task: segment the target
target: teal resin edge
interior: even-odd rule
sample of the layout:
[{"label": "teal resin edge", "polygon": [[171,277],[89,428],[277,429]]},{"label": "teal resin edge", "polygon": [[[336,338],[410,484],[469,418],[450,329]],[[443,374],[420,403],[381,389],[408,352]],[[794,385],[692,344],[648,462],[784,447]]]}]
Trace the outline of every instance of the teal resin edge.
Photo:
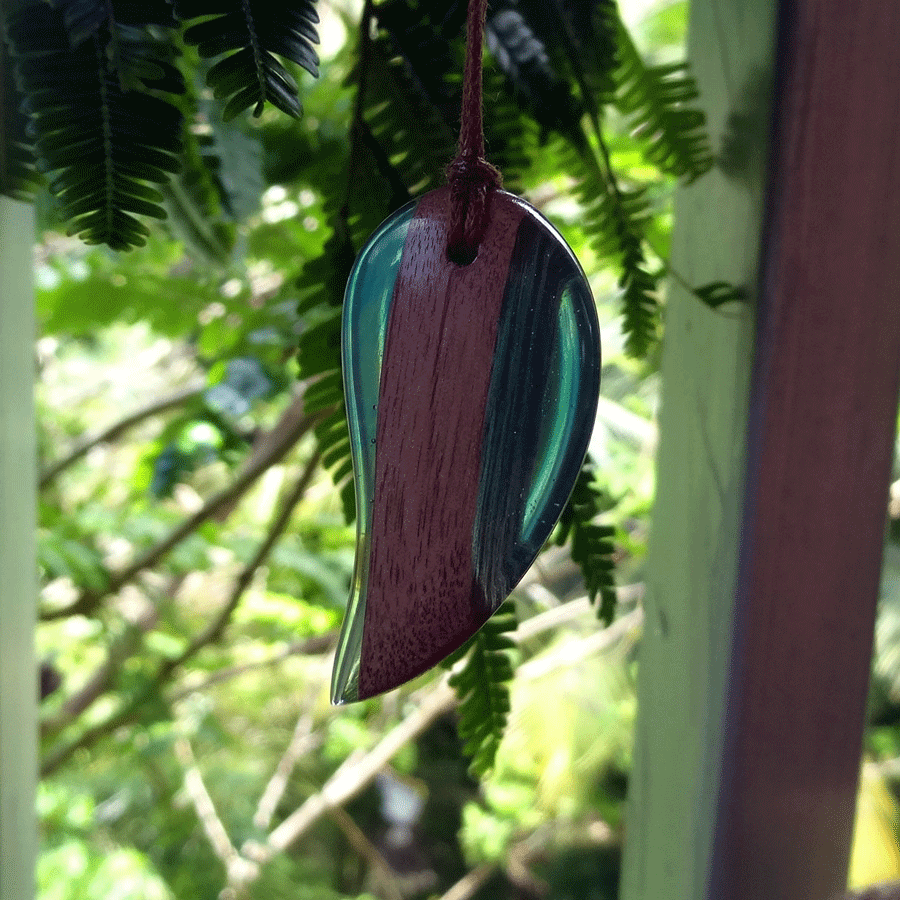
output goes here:
[{"label": "teal resin edge", "polygon": [[[380,376],[391,303],[410,221],[419,202],[414,199],[383,222],[370,238],[358,256],[347,284],[342,319],[342,369],[356,493],[357,531],[356,553],[351,591],[336,653],[332,682],[332,702],[336,704],[357,700],[361,647],[370,556],[370,538],[375,466],[375,443]],[[367,335],[366,340],[355,340],[357,335]]]}]

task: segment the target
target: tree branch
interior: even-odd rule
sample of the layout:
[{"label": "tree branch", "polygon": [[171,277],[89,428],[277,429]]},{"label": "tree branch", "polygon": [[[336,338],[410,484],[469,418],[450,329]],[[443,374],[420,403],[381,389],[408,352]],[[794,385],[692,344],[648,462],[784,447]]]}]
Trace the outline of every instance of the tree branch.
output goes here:
[{"label": "tree branch", "polygon": [[197,397],[206,388],[205,384],[187,387],[167,397],[155,400],[100,431],[84,437],[63,457],[50,465],[39,477],[39,488],[45,488],[50,484],[66,469],[96,446],[113,441],[123,433],[146,419],[178,407]]},{"label": "tree branch", "polygon": [[242,854],[258,866],[251,880],[230,881],[229,885],[239,897],[258,875],[259,867],[271,861],[274,856],[290,847],[323,816],[354,797],[373,780],[379,771],[408,743],[417,737],[442,715],[456,707],[456,694],[448,683],[448,676],[444,676],[437,686],[415,695],[419,699],[410,715],[399,723],[371,750],[359,758],[351,757],[333,773],[318,793],[310,797],[293,813],[271,832],[264,843],[249,841],[242,848]]},{"label": "tree branch", "polygon": [[468,872],[453,885],[441,896],[440,900],[468,900],[477,893],[492,876],[499,871],[499,865],[495,863],[483,863]]},{"label": "tree branch", "polygon": [[196,684],[188,684],[169,695],[169,702],[176,703],[193,693],[202,692],[213,686],[254,670],[274,666],[292,656],[299,655],[319,655],[332,651],[337,641],[337,630],[309,637],[293,642],[277,653],[263,659],[222,668]]},{"label": "tree branch", "polygon": [[190,642],[186,649],[177,656],[161,662],[149,684],[135,696],[125,702],[106,719],[86,729],[78,738],[54,750],[45,760],[41,768],[41,775],[51,774],[77,750],[88,745],[135,718],[152,694],[160,689],[176,670],[203,648],[220,637],[256,571],[267,557],[289,523],[293,511],[307,489],[316,469],[319,458],[317,452],[309,461],[293,490],[276,515],[265,538],[252,558],[237,576],[228,599],[214,620]]},{"label": "tree branch", "polygon": [[610,626],[594,632],[581,639],[563,642],[555,651],[535,657],[520,665],[516,672],[516,679],[533,680],[546,676],[557,669],[573,665],[598,654],[617,643],[629,633],[643,624],[644,618],[643,608],[637,608],[613,622]]},{"label": "tree branch", "polygon": [[329,811],[329,816],[341,830],[354,851],[367,862],[376,875],[378,885],[387,900],[403,900],[404,895],[398,885],[397,875],[349,814],[342,807],[335,807]]},{"label": "tree branch", "polygon": [[127,625],[123,633],[110,644],[106,658],[78,690],[66,698],[54,714],[45,718],[41,723],[40,727],[42,738],[59,732],[90,706],[109,689],[125,661],[134,655],[143,642],[143,636],[155,626],[158,620],[158,612],[155,606],[148,604],[147,608],[136,621]]},{"label": "tree branch", "polygon": [[70,604],[60,609],[42,611],[40,619],[51,620],[77,615],[88,615],[98,608],[104,598],[115,593],[135,579],[140,573],[156,564],[171,550],[222,509],[243,495],[266,470],[281,460],[300,438],[320,420],[322,413],[307,417],[303,411],[303,398],[301,394],[287,407],[278,423],[254,451],[232,484],[210,497],[198,511],[173,529],[166,537],[137,557],[125,568],[110,574],[105,588],[98,590],[86,589]]},{"label": "tree branch", "polygon": [[267,831],[279,803],[283,797],[293,770],[300,758],[318,747],[322,742],[322,735],[312,732],[312,717],[308,711],[304,711],[297,720],[292,737],[274,772],[260,798],[253,820],[254,825],[263,831]]},{"label": "tree branch", "polygon": [[339,214],[349,235],[349,211],[351,196],[356,187],[356,171],[358,163],[359,148],[364,122],[365,96],[369,67],[371,47],[371,34],[373,18],[373,0],[365,0],[360,22],[360,34],[359,67],[353,117],[350,128],[350,145],[347,169],[347,181],[345,193]]},{"label": "tree branch", "polygon": [[[229,882],[229,886],[239,898],[258,876],[260,868],[291,846],[321,818],[348,801],[361,792],[402,748],[421,734],[437,719],[456,708],[458,700],[455,691],[449,685],[449,672],[439,682],[412,695],[408,700],[413,712],[402,720],[370,750],[361,756],[352,756],[333,773],[317,794],[313,795],[271,832],[265,842],[248,841],[241,848],[241,855],[255,864],[256,868],[244,867],[242,878]],[[551,654],[552,666],[543,665],[543,671],[536,671],[536,663],[544,663],[542,658],[534,659],[535,668],[530,672],[527,667],[530,663],[520,667],[528,677],[535,677],[566,665],[585,654],[588,641],[592,653],[611,646],[643,621],[642,609],[636,609],[609,626],[576,643],[574,650],[570,643]],[[558,616],[545,616],[538,627],[520,628],[510,636],[516,643],[558,625]]]},{"label": "tree branch", "polygon": [[190,743],[186,737],[181,736],[174,743],[175,754],[184,770],[184,784],[186,792],[194,808],[202,828],[215,854],[223,863],[228,870],[239,855],[231,841],[226,829],[216,811],[214,803],[206,787],[199,769]]},{"label": "tree branch", "polygon": [[196,636],[182,653],[165,664],[168,668],[162,676],[163,680],[176,668],[181,665],[207,645],[218,640],[225,628],[258,569],[269,555],[289,524],[292,514],[308,488],[320,460],[320,455],[317,450],[311,457],[289,496],[284,502],[270,525],[266,536],[251,559],[244,567],[235,580],[230,596],[215,619],[201,632]]}]

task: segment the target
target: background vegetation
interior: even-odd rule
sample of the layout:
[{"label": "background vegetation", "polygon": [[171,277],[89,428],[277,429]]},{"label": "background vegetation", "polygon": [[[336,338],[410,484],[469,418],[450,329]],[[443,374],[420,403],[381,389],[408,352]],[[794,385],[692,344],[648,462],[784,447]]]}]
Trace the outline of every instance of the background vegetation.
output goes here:
[{"label": "background vegetation", "polygon": [[[676,180],[698,179],[713,162],[682,66],[686,2],[623,5],[626,32],[611,3],[498,2],[492,5],[485,79],[488,147],[510,190],[522,192],[562,230],[590,276],[603,328],[603,395],[588,470],[558,533],[468,663],[471,675],[493,661],[495,675],[475,679],[461,726],[449,673],[435,672],[386,697],[335,711],[328,706],[328,679],[354,555],[348,461],[337,373],[336,315],[355,250],[384,216],[409,197],[438,184],[455,147],[463,4],[397,0],[368,5],[319,2],[318,60],[306,40],[284,65],[298,92],[241,94],[214,63],[223,45],[204,45],[204,5],[179,2],[179,15],[201,31],[176,30],[165,2],[153,29],[134,31],[131,4],[115,4],[120,23],[90,17],[91,2],[56,4],[67,17],[58,48],[134,47],[157,61],[140,85],[111,85],[126,100],[136,90],[176,111],[180,125],[158,130],[154,171],[141,170],[145,192],[123,186],[124,218],[94,216],[97,175],[72,162],[78,134],[61,142],[50,114],[6,145],[36,144],[54,190],[36,193],[42,236],[34,258],[41,332],[36,351],[39,373],[42,750],[40,894],[41,898],[336,897],[615,897],[630,753],[642,575],[653,489],[659,305]],[[889,569],[872,704],[867,832],[867,878],[888,877],[900,870],[885,779],[900,776],[900,600]],[[464,749],[485,702],[506,704],[510,718]],[[46,83],[28,79],[29,56],[18,53],[19,83],[36,121]],[[734,301],[727,285],[704,285],[696,302]],[[77,72],[41,59],[34,68],[77,83]],[[181,159],[180,173],[156,182],[169,156]],[[26,191],[32,177],[24,167],[7,184]],[[615,619],[610,573],[614,561],[619,585]],[[587,594],[600,595],[601,624]],[[84,135],[97,131],[85,113]]]}]

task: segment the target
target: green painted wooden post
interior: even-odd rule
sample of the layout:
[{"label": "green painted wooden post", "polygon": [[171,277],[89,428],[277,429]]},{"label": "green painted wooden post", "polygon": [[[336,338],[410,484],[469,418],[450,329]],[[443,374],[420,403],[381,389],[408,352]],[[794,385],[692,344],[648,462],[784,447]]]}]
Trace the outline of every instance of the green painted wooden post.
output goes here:
[{"label": "green painted wooden post", "polygon": [[775,35],[775,0],[693,0],[688,48],[715,149],[724,151],[723,164],[677,196],[672,262],[677,271],[693,285],[722,280],[747,286],[751,296],[748,305],[711,312],[673,282],[667,305],[656,503],[651,537],[639,679],[635,764],[630,784],[622,900],[700,900],[709,864],[722,742],[722,723],[738,556],[747,410],[754,337],[754,299],[766,179],[767,141]]},{"label": "green painted wooden post", "polygon": [[32,274],[33,223],[32,208],[0,196],[0,899],[5,900],[28,900],[33,897],[36,833],[34,804],[37,767],[36,726],[36,669],[33,645],[36,605],[35,526],[36,449],[33,396],[34,370],[34,324]]}]

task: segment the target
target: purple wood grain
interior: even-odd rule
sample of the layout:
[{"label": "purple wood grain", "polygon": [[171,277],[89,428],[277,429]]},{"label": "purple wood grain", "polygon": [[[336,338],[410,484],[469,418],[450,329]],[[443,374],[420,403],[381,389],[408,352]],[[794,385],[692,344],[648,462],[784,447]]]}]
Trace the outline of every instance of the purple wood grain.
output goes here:
[{"label": "purple wood grain", "polygon": [[463,268],[446,259],[450,192],[445,188],[424,197],[411,221],[392,303],[381,379],[376,446],[375,504],[372,524],[370,568],[360,666],[359,699],[378,694],[423,672],[459,646],[485,622],[488,611],[473,576],[472,539],[478,490],[483,423],[498,323],[513,246],[523,209],[499,193],[491,197],[490,222],[476,260]]},{"label": "purple wood grain", "polygon": [[776,146],[762,277],[762,303],[752,401],[742,559],[736,628],[736,663],[731,673],[723,780],[708,897],[717,900],[825,900],[843,890],[850,847],[896,419],[900,357],[900,7],[894,0],[801,0],[784,4],[786,35],[777,103]]}]

